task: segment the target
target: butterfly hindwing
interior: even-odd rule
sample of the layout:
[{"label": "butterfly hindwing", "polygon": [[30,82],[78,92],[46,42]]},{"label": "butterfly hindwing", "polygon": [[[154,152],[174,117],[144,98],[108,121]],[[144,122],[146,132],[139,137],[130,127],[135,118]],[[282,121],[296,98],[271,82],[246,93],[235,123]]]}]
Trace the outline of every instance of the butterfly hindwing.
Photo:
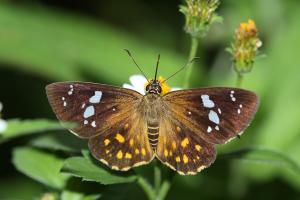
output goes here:
[{"label": "butterfly hindwing", "polygon": [[169,116],[168,118],[162,119],[160,126],[159,140],[156,153],[158,159],[168,166],[182,175],[195,174],[205,168],[211,165],[214,161],[216,157],[216,153],[215,149],[214,144],[208,143],[204,141],[201,137],[192,131],[182,123],[173,116]]},{"label": "butterfly hindwing", "polygon": [[96,135],[104,131],[117,124],[130,113],[135,112],[133,110],[138,103],[142,96],[142,95],[132,90],[100,84],[79,82],[62,82],[50,84],[46,87],[47,97],[58,119],[63,122],[71,122],[76,124],[76,127],[69,130],[81,138],[88,138]]},{"label": "butterfly hindwing", "polygon": [[149,163],[153,159],[154,155],[149,143],[147,136],[147,130],[146,123],[143,117],[137,112],[130,113],[119,123],[114,125],[109,129],[96,136],[89,139],[89,147],[94,157],[102,162],[106,165],[113,169],[118,170],[126,171],[132,167],[138,166]]},{"label": "butterfly hindwing", "polygon": [[200,88],[202,89],[179,90],[166,94],[163,98],[172,116],[180,120],[184,125],[197,134],[204,140],[211,143],[218,144],[225,143],[231,139],[241,134],[249,124],[257,110],[258,104],[258,97],[252,92],[246,90],[234,88]]}]

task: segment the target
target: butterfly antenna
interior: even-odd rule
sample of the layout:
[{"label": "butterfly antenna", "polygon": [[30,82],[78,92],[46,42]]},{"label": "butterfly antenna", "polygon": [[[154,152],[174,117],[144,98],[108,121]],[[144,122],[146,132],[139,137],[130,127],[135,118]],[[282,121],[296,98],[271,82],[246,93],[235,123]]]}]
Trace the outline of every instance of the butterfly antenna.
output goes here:
[{"label": "butterfly antenna", "polygon": [[148,80],[146,75],[145,74],[139,66],[132,55],[128,49],[124,49],[124,51],[126,51],[129,56],[133,61],[134,63],[145,78]]},{"label": "butterfly antenna", "polygon": [[193,59],[188,62],[182,67],[177,71],[162,82],[163,84],[165,82],[174,76],[178,73],[180,72],[187,67],[191,65],[189,64],[191,64],[196,60],[200,58],[201,57],[194,57]]},{"label": "butterfly antenna", "polygon": [[160,58],[160,53],[158,56],[158,60],[157,61],[155,75],[154,80],[157,81],[157,75],[158,69]]}]

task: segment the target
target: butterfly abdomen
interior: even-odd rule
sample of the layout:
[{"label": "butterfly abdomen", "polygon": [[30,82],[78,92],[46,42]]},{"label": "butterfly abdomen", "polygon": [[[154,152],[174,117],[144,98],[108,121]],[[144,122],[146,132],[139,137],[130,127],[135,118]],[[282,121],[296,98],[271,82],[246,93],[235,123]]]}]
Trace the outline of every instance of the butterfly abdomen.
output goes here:
[{"label": "butterfly abdomen", "polygon": [[159,130],[159,123],[157,122],[147,122],[148,130],[148,139],[151,146],[153,150],[155,150],[158,142]]}]

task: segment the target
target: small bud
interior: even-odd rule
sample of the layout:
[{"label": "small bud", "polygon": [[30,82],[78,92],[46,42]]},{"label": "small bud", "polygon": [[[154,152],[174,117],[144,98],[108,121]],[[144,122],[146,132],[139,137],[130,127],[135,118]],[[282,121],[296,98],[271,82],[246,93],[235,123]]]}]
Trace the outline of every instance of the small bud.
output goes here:
[{"label": "small bud", "polygon": [[201,37],[205,36],[208,31],[212,23],[219,21],[222,21],[222,18],[215,13],[215,11],[218,7],[220,3],[219,0],[186,0],[187,5],[183,6],[184,5],[180,6],[180,12],[182,12],[185,16],[185,31],[190,34],[194,37]]},{"label": "small bud", "polygon": [[236,72],[241,75],[243,74],[251,71],[256,57],[258,54],[258,50],[262,45],[262,43],[258,36],[258,31],[256,27],[256,25],[254,21],[250,19],[247,23],[241,23],[235,32],[234,41],[231,45],[231,48],[226,49],[231,53],[233,61],[233,65]]}]

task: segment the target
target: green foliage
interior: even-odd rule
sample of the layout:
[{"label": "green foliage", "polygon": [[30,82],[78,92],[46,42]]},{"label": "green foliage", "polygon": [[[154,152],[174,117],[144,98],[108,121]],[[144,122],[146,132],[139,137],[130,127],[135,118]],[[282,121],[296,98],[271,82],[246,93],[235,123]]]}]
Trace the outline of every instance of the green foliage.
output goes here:
[{"label": "green foliage", "polygon": [[60,189],[64,187],[70,175],[62,174],[60,173],[60,169],[63,164],[63,159],[56,156],[50,153],[45,152],[35,149],[27,147],[16,148],[13,152],[13,158],[12,162],[19,171],[36,180],[50,187]]},{"label": "green foliage", "polygon": [[125,183],[132,182],[136,180],[136,176],[131,173],[121,172],[115,172],[103,166],[104,167],[98,166],[100,165],[99,161],[95,161],[89,154],[85,152],[83,157],[73,157],[66,159],[63,166],[61,171],[65,173],[67,173],[77,177],[81,177],[84,181],[94,181],[103,184],[107,185],[108,184]]},{"label": "green foliage", "polygon": [[70,191],[63,191],[60,197],[61,200],[96,200],[100,198],[100,195],[91,195],[85,196],[81,193],[74,192]]},{"label": "green foliage", "polygon": [[4,133],[0,134],[0,144],[3,142],[10,140],[17,137],[35,133],[38,133],[46,131],[54,130],[58,130],[62,129],[61,125],[56,121],[54,121],[43,119],[27,120],[11,119],[13,120],[8,120],[8,125],[7,129]]}]

